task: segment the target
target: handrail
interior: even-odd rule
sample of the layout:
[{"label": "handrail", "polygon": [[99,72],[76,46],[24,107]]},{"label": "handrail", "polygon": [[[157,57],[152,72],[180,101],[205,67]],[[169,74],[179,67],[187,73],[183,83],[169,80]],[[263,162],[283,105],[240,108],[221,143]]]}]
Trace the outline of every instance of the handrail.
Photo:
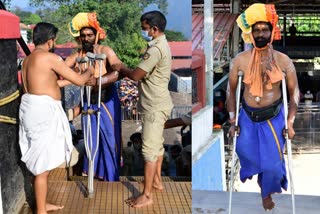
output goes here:
[{"label": "handrail", "polygon": [[224,75],[217,83],[213,85],[213,91],[219,87],[221,84],[222,86],[222,82],[223,84],[227,79],[228,81],[229,73],[225,75]]}]

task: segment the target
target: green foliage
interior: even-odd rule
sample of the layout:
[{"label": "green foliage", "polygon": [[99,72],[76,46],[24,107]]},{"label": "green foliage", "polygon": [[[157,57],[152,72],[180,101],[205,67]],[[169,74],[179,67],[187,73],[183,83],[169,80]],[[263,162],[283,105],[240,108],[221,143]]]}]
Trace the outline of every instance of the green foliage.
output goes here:
[{"label": "green foliage", "polygon": [[41,17],[43,21],[49,22],[54,24],[59,28],[58,43],[63,43],[75,40],[68,31],[68,24],[77,13],[82,12],[96,12],[99,21],[102,28],[106,30],[107,34],[107,39],[101,43],[112,47],[120,59],[127,65],[133,68],[139,63],[141,53],[146,46],[146,43],[140,35],[141,30],[140,23],[140,17],[145,7],[150,4],[155,3],[159,4],[159,8],[166,10],[167,6],[167,0],[51,0],[47,1],[41,0],[30,0],[32,5],[39,6],[50,3],[56,8],[56,11],[48,8],[35,12]]},{"label": "green foliage", "polygon": [[36,24],[42,21],[42,20],[39,15],[31,13],[27,18],[26,16],[23,22],[26,24]]},{"label": "green foliage", "polygon": [[[41,17],[37,14],[35,14],[31,12],[21,10],[19,7],[16,7],[12,12],[17,15],[20,19],[20,22],[25,24],[27,25],[36,24],[42,21]],[[32,30],[27,30],[27,37],[30,42],[31,40],[32,34]]]},{"label": "green foliage", "polygon": [[[44,6],[45,4],[49,4],[58,6],[65,5],[71,5],[75,2],[79,2],[77,3],[83,2],[87,2],[87,1],[67,0],[30,0],[31,5],[36,6]],[[160,10],[164,12],[165,15],[167,12],[168,3],[167,0],[139,0],[138,2],[141,8],[144,8],[151,4],[156,4]],[[134,3],[138,1],[136,0],[99,0],[95,1],[93,0],[93,2],[98,2],[99,4],[104,3],[110,2],[119,4],[130,3],[136,4]],[[9,1],[10,3],[10,0],[6,0]]]},{"label": "green foliage", "polygon": [[[19,17],[21,22],[26,24],[28,23],[25,23],[26,20],[30,18],[28,17],[30,17],[32,13],[31,12],[20,10],[22,9],[18,7],[16,8],[12,11],[12,12]],[[28,24],[30,24],[29,22]]]},{"label": "green foliage", "polygon": [[166,37],[168,41],[185,41],[187,40],[184,36],[182,32],[178,32],[169,30],[165,30]]},{"label": "green foliage", "polygon": [[11,0],[2,0],[2,2],[8,11],[9,8],[10,9],[11,4]]},{"label": "green foliage", "polygon": [[288,18],[287,19],[287,31],[289,31],[289,27],[291,26],[291,22],[293,22],[294,23],[298,33],[303,33],[303,36],[310,36],[319,35],[320,31],[320,18],[317,16],[310,14],[304,14],[306,15],[301,15]]},{"label": "green foliage", "polygon": [[42,21],[41,17],[37,14],[31,13],[33,12],[25,11],[24,11],[17,7],[18,8],[15,8],[12,12],[20,18],[20,22],[21,22],[27,25],[30,24],[36,24]]}]

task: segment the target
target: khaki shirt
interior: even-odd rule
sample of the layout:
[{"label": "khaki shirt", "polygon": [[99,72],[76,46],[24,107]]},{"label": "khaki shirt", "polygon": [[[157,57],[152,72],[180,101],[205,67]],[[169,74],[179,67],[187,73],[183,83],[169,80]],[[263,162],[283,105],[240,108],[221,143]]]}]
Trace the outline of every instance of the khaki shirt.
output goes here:
[{"label": "khaki shirt", "polygon": [[138,67],[147,72],[146,76],[140,81],[138,87],[140,96],[139,103],[138,107],[140,112],[153,112],[167,110],[172,109],[173,105],[168,88],[171,72],[171,53],[170,48],[164,34],[148,43],[148,48],[145,53],[142,60],[138,66]]}]

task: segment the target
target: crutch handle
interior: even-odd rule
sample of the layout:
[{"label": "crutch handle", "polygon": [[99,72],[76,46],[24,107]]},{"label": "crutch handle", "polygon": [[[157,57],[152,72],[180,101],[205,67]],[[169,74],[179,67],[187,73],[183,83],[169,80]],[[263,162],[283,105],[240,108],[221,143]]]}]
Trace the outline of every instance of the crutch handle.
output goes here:
[{"label": "crutch handle", "polygon": [[95,59],[98,60],[102,60],[106,59],[106,55],[104,54],[96,54]]},{"label": "crutch handle", "polygon": [[[87,63],[89,59],[88,58],[87,56],[83,57],[77,57],[76,59],[76,63],[80,64],[78,65],[85,63]],[[80,72],[81,74],[81,69],[82,71],[81,67],[82,66],[79,66]]]},{"label": "crutch handle", "polygon": [[75,61],[77,62],[75,63],[80,63],[81,61],[81,57],[77,57]]},{"label": "crutch handle", "polygon": [[90,60],[94,60],[96,56],[97,55],[91,52],[87,52],[86,55],[89,59]]},{"label": "crutch handle", "polygon": [[87,63],[89,60],[90,59],[86,56],[81,58],[81,62],[79,63]]}]

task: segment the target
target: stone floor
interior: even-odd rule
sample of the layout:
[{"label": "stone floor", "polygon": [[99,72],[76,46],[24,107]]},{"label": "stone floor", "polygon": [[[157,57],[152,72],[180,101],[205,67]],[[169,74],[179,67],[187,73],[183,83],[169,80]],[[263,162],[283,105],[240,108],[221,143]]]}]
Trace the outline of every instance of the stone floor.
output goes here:
[{"label": "stone floor", "polygon": [[[292,210],[291,195],[285,194],[277,194],[272,197],[277,206],[271,211],[266,212],[263,208],[261,202],[261,198],[259,193],[239,192],[234,192],[232,200],[232,214],[261,214],[265,213],[276,214],[293,214]],[[228,209],[229,193],[225,192],[193,190],[192,193],[192,214],[198,214],[200,213],[205,214],[228,214]],[[320,196],[295,195],[295,214],[319,214],[320,206]]]},{"label": "stone floor", "polygon": [[[296,214],[316,214],[320,213],[320,187],[319,183],[320,179],[320,169],[319,171],[320,155],[318,152],[313,154],[294,154],[292,162],[293,164],[293,178],[295,195],[296,209]],[[237,192],[233,192],[233,205],[232,203],[233,214],[255,214],[266,213],[263,209],[261,203],[260,190],[256,180],[257,180],[255,175],[252,180],[247,180],[245,183],[237,182]],[[229,192],[221,192],[198,190],[192,190],[192,213],[202,213],[223,214],[228,213],[228,208]],[[282,214],[292,214],[290,184],[289,182],[289,189],[281,194],[277,194],[273,196],[274,201],[276,204],[276,208],[272,211],[267,213]],[[286,155],[286,163],[288,163]]]},{"label": "stone floor", "polygon": [[[319,168],[320,158],[320,154],[294,154],[292,164],[293,162],[293,176],[294,188],[295,194],[304,195],[309,195],[320,196],[320,187],[319,183],[320,179],[320,172]],[[246,183],[242,183],[238,180],[238,191],[241,192],[243,191],[248,192],[259,192],[260,190],[256,182],[256,176],[251,180],[246,181]],[[290,194],[290,189],[287,191],[283,191],[283,194]],[[286,163],[288,163],[287,158],[286,159]]]}]

